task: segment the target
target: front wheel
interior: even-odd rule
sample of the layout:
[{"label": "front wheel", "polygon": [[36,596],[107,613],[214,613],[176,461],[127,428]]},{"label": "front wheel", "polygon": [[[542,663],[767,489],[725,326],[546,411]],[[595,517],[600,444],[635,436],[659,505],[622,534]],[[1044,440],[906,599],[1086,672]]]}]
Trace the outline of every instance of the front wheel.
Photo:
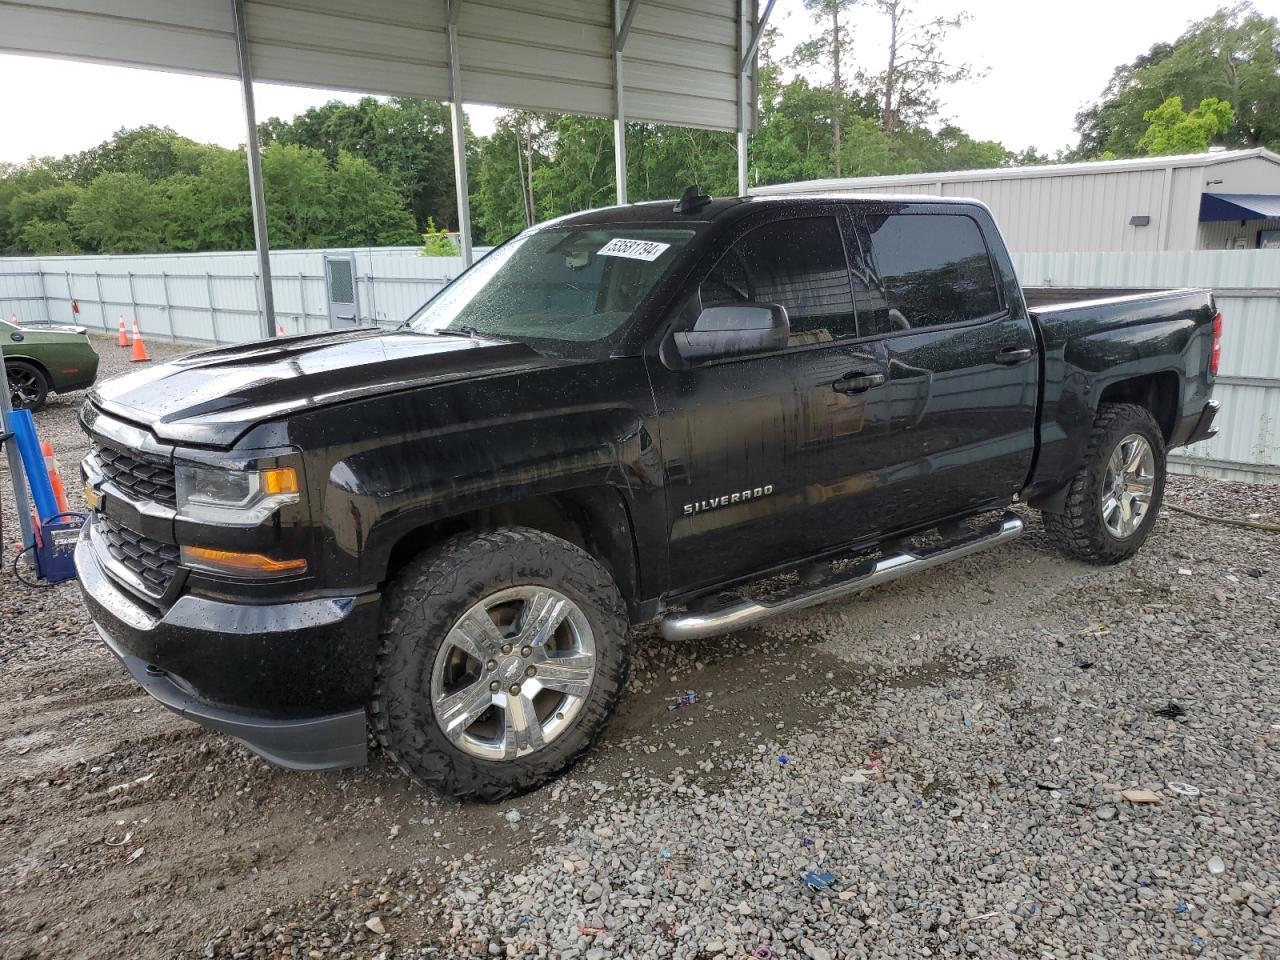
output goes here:
[{"label": "front wheel", "polygon": [[1094,564],[1114,564],[1135,554],[1151,533],[1162,501],[1166,479],[1166,452],[1162,433],[1148,409],[1129,403],[1106,403],[1099,407],[1082,467],[1071,481],[1062,514],[1044,513],[1042,519],[1047,532],[1060,548],[1078,558]]},{"label": "front wheel", "polygon": [[50,387],[50,383],[42,370],[33,364],[20,360],[12,360],[5,363],[11,406],[15,409],[26,409],[34,412],[39,410],[44,406]]},{"label": "front wheel", "polygon": [[412,561],[387,588],[376,687],[370,713],[377,739],[410,778],[421,785],[459,798],[495,801],[532,789],[566,769],[602,732],[624,686],[629,659],[629,622],[619,593],[610,575],[587,552],[557,537],[522,527],[456,536]]}]

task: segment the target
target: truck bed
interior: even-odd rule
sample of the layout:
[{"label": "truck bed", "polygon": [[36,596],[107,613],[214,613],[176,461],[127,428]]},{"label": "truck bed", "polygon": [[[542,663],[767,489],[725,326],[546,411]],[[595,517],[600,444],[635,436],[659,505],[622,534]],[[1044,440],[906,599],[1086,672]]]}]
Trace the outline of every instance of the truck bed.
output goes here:
[{"label": "truck bed", "polygon": [[1215,307],[1210,290],[1190,288],[1098,296],[1109,291],[1042,288],[1024,293],[1041,343],[1044,385],[1040,410],[1038,452],[1026,498],[1034,505],[1052,504],[1083,461],[1097,404],[1104,401],[1140,402],[1151,406],[1171,448],[1193,441],[1209,400],[1213,377],[1209,370]]}]

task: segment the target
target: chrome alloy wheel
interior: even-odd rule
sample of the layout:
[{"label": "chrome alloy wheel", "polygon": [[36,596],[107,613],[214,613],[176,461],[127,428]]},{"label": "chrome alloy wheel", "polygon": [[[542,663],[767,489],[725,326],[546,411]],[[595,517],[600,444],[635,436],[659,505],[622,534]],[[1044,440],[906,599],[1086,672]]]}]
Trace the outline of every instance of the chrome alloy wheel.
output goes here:
[{"label": "chrome alloy wheel", "polygon": [[10,404],[15,409],[25,409],[34,403],[40,395],[40,385],[35,372],[22,368],[14,368],[6,371],[10,393]]},{"label": "chrome alloy wheel", "polygon": [[529,585],[505,589],[488,596],[470,608],[450,630],[434,661],[431,682],[432,707],[439,727],[458,748],[475,757],[491,760],[509,760],[541,749],[569,728],[589,696],[596,669],[595,641],[588,619],[576,603],[550,587]]},{"label": "chrome alloy wheel", "polygon": [[1155,457],[1150,443],[1141,435],[1131,434],[1124,437],[1116,446],[1109,460],[1103,480],[1101,513],[1104,525],[1112,537],[1122,540],[1130,537],[1137,531],[1146,517],[1150,506],[1155,480]]}]

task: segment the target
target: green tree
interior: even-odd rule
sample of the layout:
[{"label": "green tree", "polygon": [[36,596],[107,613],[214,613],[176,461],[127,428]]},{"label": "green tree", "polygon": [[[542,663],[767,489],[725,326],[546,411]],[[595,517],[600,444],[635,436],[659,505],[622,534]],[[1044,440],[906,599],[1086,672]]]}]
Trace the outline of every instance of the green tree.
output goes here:
[{"label": "green tree", "polygon": [[[227,151],[206,162],[197,178],[183,191],[187,196],[187,206],[181,220],[175,217],[175,223],[181,222],[194,237],[194,250],[238,250],[253,249],[254,243],[247,160],[243,151]],[[272,244],[276,244],[275,237],[270,237]]]},{"label": "green tree", "polygon": [[828,120],[831,108],[829,92],[811,86],[805,77],[797,77],[783,83],[777,66],[770,64],[760,70],[760,128],[751,139],[749,153],[756,180],[766,184],[823,178],[835,175],[833,126]]},{"label": "green tree", "polygon": [[10,202],[8,210],[10,218],[18,231],[22,230],[29,221],[38,220],[49,223],[66,222],[70,210],[84,193],[84,189],[72,183],[57,182],[45,188],[16,194]]},{"label": "green tree", "polygon": [[417,244],[420,239],[413,216],[405,207],[400,193],[392,181],[380,173],[365,159],[342,151],[329,174],[328,201],[325,208],[329,226],[320,238],[325,246],[370,245],[376,246]]},{"label": "green tree", "polygon": [[104,172],[136,173],[151,181],[157,181],[181,173],[196,174],[211,153],[223,148],[200,144],[180,135],[171,129],[150,125],[138,128],[118,130],[110,140],[66,159],[66,177],[85,185]]},{"label": "green tree", "polygon": [[1214,137],[1227,132],[1234,117],[1230,103],[1213,98],[1206,98],[1192,111],[1184,113],[1181,96],[1172,96],[1154,110],[1145,111],[1144,118],[1150,125],[1138,144],[1139,149],[1153,156],[1160,156],[1204,152]]},{"label": "green tree", "polygon": [[546,162],[536,167],[532,174],[539,221],[567,211],[588,209],[608,205],[615,200],[614,158],[611,121],[606,118],[563,115],[545,117],[544,128],[551,145]]},{"label": "green tree", "polygon": [[472,177],[472,209],[478,237],[487,243],[499,243],[540,219],[529,173],[548,161],[542,145],[547,138],[542,128],[542,119],[539,115],[516,111],[500,115],[493,134],[482,139]]},{"label": "green tree", "polygon": [[627,126],[629,198],[634,202],[679,196],[688,185],[697,184],[714,195],[733,195],[737,189],[737,163],[735,139],[733,133],[663,125],[636,123]]},{"label": "green tree", "polygon": [[873,0],[887,21],[886,69],[869,82],[878,91],[882,126],[885,133],[893,136],[901,122],[924,123],[936,116],[938,109],[937,93],[942,87],[966,80],[972,73],[971,65],[950,61],[941,51],[947,35],[971,19],[969,14],[921,18],[909,0]]},{"label": "green tree", "polygon": [[335,166],[342,151],[363,159],[392,182],[414,219],[416,232],[424,230],[428,218],[457,227],[457,208],[452,162],[451,126],[447,104],[408,98],[377,99],[366,96],[353,105],[335,101],[309,110],[288,123],[273,117],[259,126],[259,140],[265,147],[275,143],[308,147],[322,153]]},{"label": "green tree", "polygon": [[847,97],[848,66],[852,61],[852,32],[847,21],[859,0],[804,0],[804,5],[810,16],[816,35],[801,43],[793,52],[792,62],[803,67],[817,67],[820,73],[830,77],[829,96],[825,97],[825,113],[831,124],[831,150],[835,176],[842,176],[841,154],[843,145],[844,107]]},{"label": "green tree", "polygon": [[1262,16],[1249,2],[1220,9],[1211,16],[1192,24],[1174,43],[1159,43],[1130,63],[1118,66],[1099,100],[1076,115],[1076,128],[1081,137],[1073,157],[1086,160],[1110,151],[1118,156],[1136,156],[1149,125],[1145,113],[1159,109],[1171,96],[1181,96],[1183,103],[1198,103],[1212,97],[1234,105],[1235,117],[1220,139],[1223,144],[1242,147],[1267,146],[1280,147],[1280,24],[1275,17]]},{"label": "green tree", "polygon": [[38,219],[30,219],[24,224],[19,235],[22,246],[31,254],[39,256],[74,254],[82,252],[80,247],[76,242],[67,223],[62,221],[54,222]]},{"label": "green tree", "polygon": [[28,252],[19,243],[19,235],[25,222],[16,220],[13,210],[14,203],[27,194],[34,193],[56,186],[62,182],[50,157],[39,160],[33,160],[21,165],[11,164],[0,165],[0,253],[19,253]]},{"label": "green tree", "polygon": [[423,246],[418,255],[426,257],[450,257],[457,256],[460,251],[459,244],[445,229],[437,227],[432,219],[428,218],[427,229],[422,233]]},{"label": "green tree", "polygon": [[98,252],[112,254],[156,252],[163,249],[163,203],[161,194],[154,184],[138,173],[106,172],[94,178],[67,213],[75,235],[87,247]]}]

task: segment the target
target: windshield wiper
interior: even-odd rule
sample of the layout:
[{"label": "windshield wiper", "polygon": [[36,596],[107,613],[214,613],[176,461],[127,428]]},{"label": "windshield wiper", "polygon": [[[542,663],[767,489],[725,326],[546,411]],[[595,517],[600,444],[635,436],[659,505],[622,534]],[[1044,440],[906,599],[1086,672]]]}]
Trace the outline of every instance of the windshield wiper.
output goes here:
[{"label": "windshield wiper", "polygon": [[[478,339],[484,336],[475,326],[465,325],[455,329],[445,328],[439,328],[427,330],[420,330],[411,327],[411,321],[406,321],[398,329],[410,328],[415,334],[434,336],[465,336],[471,339]],[[503,339],[494,335],[493,339]]]}]

